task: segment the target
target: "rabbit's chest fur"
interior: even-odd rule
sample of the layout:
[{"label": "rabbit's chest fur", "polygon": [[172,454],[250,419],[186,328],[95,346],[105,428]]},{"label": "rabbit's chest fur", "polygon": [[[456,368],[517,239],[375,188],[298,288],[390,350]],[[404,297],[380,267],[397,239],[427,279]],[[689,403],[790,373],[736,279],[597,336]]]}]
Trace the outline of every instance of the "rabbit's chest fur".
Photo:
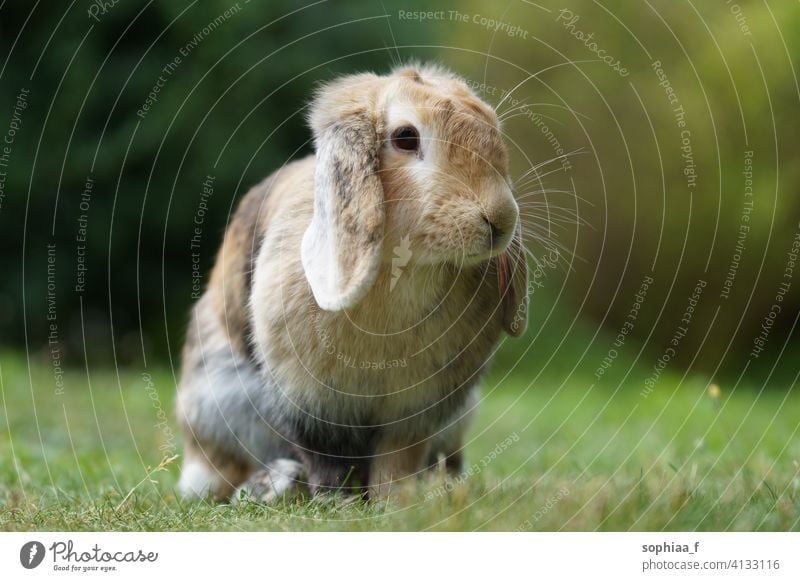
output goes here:
[{"label": "rabbit's chest fur", "polygon": [[297,250],[303,222],[310,219],[310,204],[297,203],[291,211],[271,221],[256,261],[250,307],[256,356],[265,372],[279,387],[280,399],[271,403],[279,413],[293,414],[298,411],[329,422],[350,425],[395,426],[405,432],[428,431],[448,420],[463,403],[473,385],[477,384],[501,332],[496,274],[479,265],[463,272],[449,266],[417,267],[410,264],[401,272],[392,272],[391,260],[382,265],[373,288],[355,308],[338,313],[319,309],[304,276]]}]

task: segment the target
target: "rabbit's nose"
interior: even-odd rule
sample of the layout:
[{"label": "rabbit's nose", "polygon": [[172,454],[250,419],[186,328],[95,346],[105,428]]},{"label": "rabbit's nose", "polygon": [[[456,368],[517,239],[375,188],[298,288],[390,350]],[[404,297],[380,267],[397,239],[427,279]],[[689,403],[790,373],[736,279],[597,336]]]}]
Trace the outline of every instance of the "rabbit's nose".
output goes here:
[{"label": "rabbit's nose", "polygon": [[485,223],[489,228],[490,235],[492,240],[493,241],[497,240],[502,237],[502,232],[487,216],[483,215],[483,219]]},{"label": "rabbit's nose", "polygon": [[496,226],[486,215],[482,215],[483,219],[489,228],[490,238],[490,246],[493,247],[497,245],[503,238],[504,234],[503,230]]}]

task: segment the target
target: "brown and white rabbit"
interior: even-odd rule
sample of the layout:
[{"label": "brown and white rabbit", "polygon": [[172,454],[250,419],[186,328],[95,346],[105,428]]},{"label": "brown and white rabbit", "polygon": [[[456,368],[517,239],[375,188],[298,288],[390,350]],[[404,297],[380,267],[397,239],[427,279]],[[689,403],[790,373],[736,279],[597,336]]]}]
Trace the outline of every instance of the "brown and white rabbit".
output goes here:
[{"label": "brown and white rabbit", "polygon": [[206,292],[195,306],[184,351],[177,412],[185,433],[185,456],[178,490],[187,496],[245,497],[268,501],[293,489],[297,482],[307,482],[311,492],[346,489],[384,496],[392,484],[417,474],[443,456],[450,471],[461,470],[464,428],[477,401],[477,387],[503,331],[520,336],[527,325],[527,269],[517,205],[510,189],[506,153],[495,112],[453,74],[439,67],[405,67],[388,75],[360,74],[343,77],[322,87],[311,104],[309,118],[317,153],[281,168],[246,195],[230,223]]}]

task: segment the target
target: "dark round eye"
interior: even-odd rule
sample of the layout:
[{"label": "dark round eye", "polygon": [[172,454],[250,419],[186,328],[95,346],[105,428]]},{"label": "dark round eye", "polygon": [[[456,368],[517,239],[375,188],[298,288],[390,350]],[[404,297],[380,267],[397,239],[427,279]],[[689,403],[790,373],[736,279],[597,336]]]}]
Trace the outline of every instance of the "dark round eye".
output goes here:
[{"label": "dark round eye", "polygon": [[404,126],[392,131],[391,140],[395,147],[403,151],[417,151],[419,148],[419,132],[412,126]]}]

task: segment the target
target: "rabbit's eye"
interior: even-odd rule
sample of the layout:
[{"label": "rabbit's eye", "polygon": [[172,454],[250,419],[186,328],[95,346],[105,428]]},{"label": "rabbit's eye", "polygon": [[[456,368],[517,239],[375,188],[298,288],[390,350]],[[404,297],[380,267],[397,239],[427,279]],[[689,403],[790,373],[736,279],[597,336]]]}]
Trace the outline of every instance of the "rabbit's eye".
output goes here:
[{"label": "rabbit's eye", "polygon": [[391,140],[395,147],[403,151],[417,151],[419,148],[419,132],[412,126],[404,126],[394,130],[391,136]]}]

